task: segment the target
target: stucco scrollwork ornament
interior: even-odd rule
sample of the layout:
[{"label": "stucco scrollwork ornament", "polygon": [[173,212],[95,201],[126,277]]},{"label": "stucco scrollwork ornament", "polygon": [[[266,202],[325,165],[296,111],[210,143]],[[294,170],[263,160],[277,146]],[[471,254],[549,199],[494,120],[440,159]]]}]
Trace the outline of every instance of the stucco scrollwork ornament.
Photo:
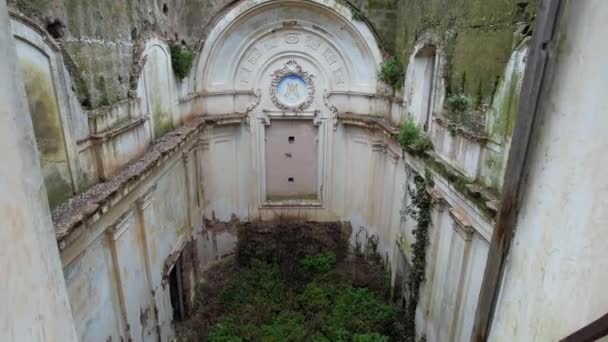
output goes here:
[{"label": "stucco scrollwork ornament", "polygon": [[330,95],[331,95],[329,90],[325,89],[323,94],[323,98],[324,104],[331,112],[332,113],[333,125],[334,130],[337,130],[338,122],[338,110],[329,100]]},{"label": "stucco scrollwork ornament", "polygon": [[245,110],[245,124],[249,130],[250,126],[251,113],[254,109],[258,107],[261,101],[262,93],[261,88],[260,90],[259,88],[254,91],[255,101],[248,106]]},{"label": "stucco scrollwork ornament", "polygon": [[313,80],[314,76],[303,70],[295,59],[291,59],[285,64],[283,68],[276,70],[271,76],[272,78],[270,92],[271,100],[279,109],[298,112],[307,109],[312,103],[314,99],[315,87]]}]

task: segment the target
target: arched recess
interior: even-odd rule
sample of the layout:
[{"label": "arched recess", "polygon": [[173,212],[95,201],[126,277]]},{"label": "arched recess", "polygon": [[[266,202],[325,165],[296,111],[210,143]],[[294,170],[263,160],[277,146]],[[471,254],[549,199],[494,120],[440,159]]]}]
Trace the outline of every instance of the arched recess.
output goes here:
[{"label": "arched recess", "polygon": [[[361,108],[361,112],[370,113],[374,96],[379,92],[378,70],[383,58],[375,36],[365,22],[353,20],[350,9],[333,0],[259,0],[242,2],[224,14],[206,36],[205,43],[197,55],[190,79],[190,92],[196,95],[196,105],[202,113],[210,115],[246,113],[248,124],[246,131],[224,128],[212,129],[207,138],[203,159],[208,161],[203,167],[209,204],[206,208],[206,215],[228,220],[232,215],[247,216],[260,209],[283,207],[304,206],[327,209],[326,213],[330,213],[332,176],[331,169],[336,111],[349,111],[351,107]],[[278,75],[286,68],[311,78],[301,86],[302,94],[306,94],[306,105],[292,108],[278,103]]]},{"label": "arched recess", "polygon": [[158,138],[172,129],[178,124],[174,117],[174,82],[170,54],[168,46],[161,39],[153,38],[146,42],[146,46],[141,58],[144,64],[142,73],[138,81],[137,94],[141,101],[140,105],[144,112],[150,115],[151,122],[152,136]]},{"label": "arched recess", "polygon": [[26,92],[27,99],[40,159],[41,167],[50,207],[55,207],[74,194],[78,189],[75,174],[75,153],[73,137],[74,131],[70,107],[66,85],[66,77],[59,47],[43,30],[30,20],[18,14],[11,13],[11,22],[20,70]]},{"label": "arched recess", "polygon": [[244,2],[231,9],[210,31],[195,63],[192,76],[191,91],[195,93],[220,93],[254,91],[259,74],[266,61],[276,56],[298,53],[314,60],[324,74],[328,75],[329,83],[325,85],[331,92],[377,93],[377,68],[383,59],[373,32],[361,21],[352,20],[350,9],[334,1],[305,1],[283,0],[275,1],[263,0]]},{"label": "arched recess", "polygon": [[410,96],[410,107],[411,113],[423,127],[424,131],[429,132],[430,121],[433,110],[434,98],[437,74],[436,75],[437,65],[437,59],[436,48],[430,44],[417,51],[413,58],[411,78],[410,85],[411,89]]}]

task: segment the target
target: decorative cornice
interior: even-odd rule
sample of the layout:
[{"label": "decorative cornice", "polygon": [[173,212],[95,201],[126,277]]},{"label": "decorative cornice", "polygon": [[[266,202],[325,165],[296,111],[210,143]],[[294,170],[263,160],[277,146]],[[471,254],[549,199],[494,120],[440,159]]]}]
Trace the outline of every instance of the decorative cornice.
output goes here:
[{"label": "decorative cornice", "polygon": [[449,212],[452,219],[454,223],[453,227],[458,234],[466,241],[471,241],[475,230],[463,211],[457,208],[452,208]]},{"label": "decorative cornice", "polygon": [[448,203],[445,198],[443,194],[440,190],[437,189],[433,189],[429,191],[429,196],[430,194],[432,202],[433,206],[440,212],[444,212],[443,211]]}]

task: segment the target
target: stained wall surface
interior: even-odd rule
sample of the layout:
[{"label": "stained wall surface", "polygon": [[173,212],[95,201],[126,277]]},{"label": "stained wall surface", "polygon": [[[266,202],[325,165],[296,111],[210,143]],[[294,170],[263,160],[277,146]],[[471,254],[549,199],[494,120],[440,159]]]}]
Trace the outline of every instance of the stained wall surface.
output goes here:
[{"label": "stained wall surface", "polygon": [[4,276],[0,285],[0,298],[3,308],[0,312],[0,339],[6,341],[77,341],[65,284],[59,260],[49,208],[32,123],[18,62],[16,49],[5,4],[0,1],[0,74],[3,78],[0,89],[0,143],[3,148],[0,169],[0,213],[2,220],[0,230],[0,270]]},{"label": "stained wall surface", "polygon": [[[235,232],[211,228],[235,220],[270,219],[279,215],[298,215],[310,220],[349,220],[354,229],[351,241],[354,246],[378,238],[378,251],[390,267],[394,286],[407,292],[406,271],[411,268],[417,222],[408,215],[414,176],[430,171],[435,181],[426,274],[416,315],[417,335],[431,341],[468,341],[493,225],[493,209],[498,189],[511,128],[502,113],[513,114],[527,50],[525,38],[515,50],[500,50],[505,62],[496,64],[501,80],[487,116],[493,118],[489,127],[500,126],[494,139],[450,125],[439,115],[447,102],[450,64],[449,44],[420,37],[405,53],[412,62],[421,51],[435,51],[435,55],[418,64],[406,62],[404,90],[397,90],[380,81],[379,69],[384,59],[378,32],[343,3],[335,1],[256,1],[240,1],[224,8],[222,1],[204,2],[209,12],[199,17],[195,4],[167,3],[143,3],[138,6],[80,3],[68,8],[58,1],[54,14],[65,21],[68,27],[40,25],[40,13],[12,13],[12,32],[17,41],[38,47],[49,61],[47,79],[59,105],[48,113],[57,115],[65,148],[66,182],[73,185],[71,195],[52,212],[76,331],[81,340],[98,341],[129,339],[140,341],[173,338],[173,310],[167,278],[174,266],[183,268],[184,302],[188,307],[203,269],[234,252]],[[307,123],[304,136],[306,157],[297,171],[307,180],[305,190],[315,196],[272,198],[276,167],[272,158],[292,132],[287,122]],[[404,151],[397,141],[398,124],[411,113],[421,122],[427,110],[429,115],[428,133],[436,149],[423,158]],[[170,41],[183,38],[188,45],[203,31],[202,25],[221,9],[198,43],[190,75],[180,81],[172,72]],[[296,74],[308,81],[303,105],[293,107],[277,98],[275,84],[282,76]],[[385,10],[391,23],[398,4],[388,1],[385,5],[360,4],[376,18]],[[496,44],[511,40],[512,26],[504,26]],[[112,22],[87,20],[90,16],[112,17]],[[44,2],[38,10],[51,12],[52,4]],[[23,62],[34,53],[24,47]],[[57,39],[55,29],[68,31]],[[486,162],[493,157],[501,163]],[[280,146],[272,140],[280,136]]]},{"label": "stained wall surface", "polygon": [[517,218],[517,226],[498,300],[495,320],[491,328],[491,341],[536,340],[560,340],[604,315],[608,309],[608,302],[603,285],[607,280],[605,271],[608,267],[604,242],[608,238],[606,204],[608,185],[603,173],[608,166],[606,158],[598,158],[606,148],[605,129],[608,125],[605,113],[608,107],[604,91],[607,87],[608,73],[604,65],[605,46],[595,44],[603,35],[604,19],[608,9],[608,4],[603,1],[586,1],[582,2],[569,2],[564,11],[552,80],[546,87],[546,95],[541,104],[538,127],[532,141],[531,164],[526,176],[527,180],[520,211]]}]

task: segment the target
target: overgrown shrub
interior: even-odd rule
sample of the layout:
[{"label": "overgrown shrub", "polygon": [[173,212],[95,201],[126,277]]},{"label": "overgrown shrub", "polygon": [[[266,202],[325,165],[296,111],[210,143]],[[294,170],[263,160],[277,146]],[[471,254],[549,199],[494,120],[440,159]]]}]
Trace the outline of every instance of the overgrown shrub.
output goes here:
[{"label": "overgrown shrub", "polygon": [[353,338],[353,342],[387,342],[389,341],[388,337],[376,333],[372,333],[370,334],[359,334],[354,336]]},{"label": "overgrown shrub", "polygon": [[329,252],[325,252],[317,255],[311,256],[307,256],[301,261],[301,265],[308,271],[313,273],[317,273],[324,274],[335,268],[336,264],[336,257],[334,253]]},{"label": "overgrown shrub", "polygon": [[180,80],[186,77],[189,73],[192,66],[194,54],[192,50],[185,46],[181,45],[174,45],[170,47],[171,53],[171,57],[173,70],[175,74]]},{"label": "overgrown shrub", "polygon": [[365,16],[364,16],[363,12],[360,11],[356,9],[352,8],[351,10],[352,14],[352,19],[358,21],[363,21],[365,20]]},{"label": "overgrown shrub", "polygon": [[424,155],[427,151],[432,150],[433,147],[431,142],[427,135],[423,133],[421,129],[419,124],[415,122],[413,118],[410,117],[405,121],[402,124],[400,128],[399,141],[402,147],[407,150],[407,151],[416,155]]},{"label": "overgrown shrub", "polygon": [[395,90],[399,89],[402,87],[404,79],[404,74],[403,63],[397,59],[392,57],[382,63],[380,68],[379,77],[382,81],[389,85]]},{"label": "overgrown shrub", "polygon": [[415,122],[413,118],[410,117],[403,122],[400,129],[399,141],[402,147],[410,146],[416,142],[419,138],[421,134],[420,126]]},{"label": "overgrown shrub", "polygon": [[449,111],[456,113],[462,113],[469,109],[472,102],[470,98],[463,94],[456,94],[450,96],[446,98],[445,102]]},{"label": "overgrown shrub", "polygon": [[232,279],[223,291],[221,298],[225,311],[207,333],[207,340],[211,342],[270,341],[341,341],[384,342],[388,340],[397,319],[397,308],[380,300],[381,296],[367,288],[355,288],[344,277],[327,277],[326,275],[338,272],[335,255],[331,252],[324,252],[319,254],[306,256],[299,263],[305,272],[311,272],[312,280],[300,287],[291,284],[277,266],[270,263],[253,260]]}]

